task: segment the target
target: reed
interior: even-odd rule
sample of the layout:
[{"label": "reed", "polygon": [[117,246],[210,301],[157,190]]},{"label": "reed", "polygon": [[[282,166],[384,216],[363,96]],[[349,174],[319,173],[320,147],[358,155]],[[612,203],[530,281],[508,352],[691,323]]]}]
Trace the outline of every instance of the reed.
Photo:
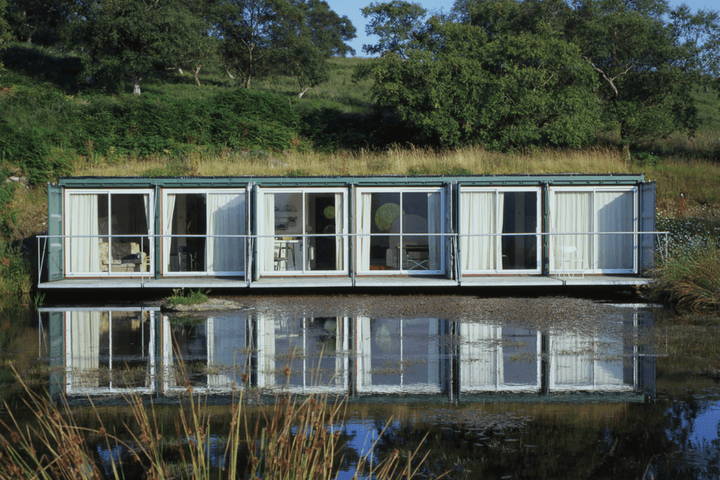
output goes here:
[{"label": "reed", "polygon": [[[231,479],[242,478],[276,480],[315,479],[334,479],[349,462],[341,427],[346,419],[346,398],[315,395],[302,398],[287,394],[281,395],[270,408],[253,407],[246,393],[239,391],[233,397],[227,410],[229,418],[215,419],[204,395],[196,395],[189,386],[178,404],[175,436],[163,430],[154,404],[136,395],[127,396],[131,414],[120,429],[110,429],[105,427],[100,408],[90,407],[97,421],[91,426],[80,425],[73,410],[66,401],[55,402],[45,394],[32,391],[15,370],[18,382],[24,389],[24,405],[30,413],[30,419],[23,421],[5,404],[8,420],[0,420],[0,479],[71,479],[130,478],[134,472],[143,472],[143,478],[156,480],[173,479]],[[417,477],[427,457],[420,453],[422,443],[414,451],[404,452],[395,449],[383,458],[375,458],[374,448],[366,455],[354,461],[354,478],[395,479],[411,479]],[[102,465],[93,451],[93,445],[102,445],[110,452],[122,447],[127,453],[125,457],[110,455]],[[211,445],[221,443],[222,453],[213,463]]]}]

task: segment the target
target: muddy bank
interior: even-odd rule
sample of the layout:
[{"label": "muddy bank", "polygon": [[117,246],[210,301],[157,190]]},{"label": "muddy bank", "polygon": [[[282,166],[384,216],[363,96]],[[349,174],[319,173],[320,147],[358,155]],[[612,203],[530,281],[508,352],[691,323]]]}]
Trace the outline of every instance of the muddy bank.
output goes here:
[{"label": "muddy bank", "polygon": [[[244,309],[271,316],[285,315],[292,316],[368,316],[374,318],[410,317],[417,318],[427,317],[500,324],[509,324],[538,329],[557,328],[584,331],[588,329],[596,330],[602,323],[612,324],[628,312],[628,306],[620,307],[613,303],[584,298],[576,298],[560,296],[546,296],[534,298],[502,297],[491,298],[462,295],[367,295],[349,294],[345,295],[310,296],[304,295],[265,295],[224,297],[242,305]],[[607,322],[599,322],[601,317]]]}]

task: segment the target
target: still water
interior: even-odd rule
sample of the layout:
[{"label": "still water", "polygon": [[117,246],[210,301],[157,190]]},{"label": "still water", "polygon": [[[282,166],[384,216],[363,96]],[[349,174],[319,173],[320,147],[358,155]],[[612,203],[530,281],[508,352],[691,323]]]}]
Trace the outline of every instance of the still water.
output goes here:
[{"label": "still water", "polygon": [[[3,360],[13,359],[21,370],[57,398],[66,397],[79,410],[90,402],[118,411],[124,410],[123,395],[136,392],[168,408],[168,421],[172,423],[173,402],[186,391],[205,393],[221,407],[223,399],[242,390],[253,392],[260,401],[269,401],[279,392],[340,394],[349,396],[347,421],[341,428],[357,458],[370,450],[379,457],[395,448],[411,450],[427,435],[424,446],[431,452],[425,466],[425,476],[449,471],[449,478],[720,478],[720,391],[712,371],[715,352],[709,352],[706,367],[677,368],[683,347],[668,326],[678,322],[668,311],[647,305],[585,299],[551,298],[474,299],[449,297],[345,297],[246,298],[236,311],[172,314],[151,305],[128,304],[46,307],[30,314],[4,343]],[[4,399],[17,404],[11,382],[4,371]],[[97,448],[99,458],[122,454]],[[342,474],[351,476],[352,464]]]}]

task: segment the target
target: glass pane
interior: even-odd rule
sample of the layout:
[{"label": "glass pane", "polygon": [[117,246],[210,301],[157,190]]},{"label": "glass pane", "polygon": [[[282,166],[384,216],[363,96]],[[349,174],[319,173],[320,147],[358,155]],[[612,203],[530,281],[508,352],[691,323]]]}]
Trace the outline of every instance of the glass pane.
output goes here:
[{"label": "glass pane", "polygon": [[439,267],[439,253],[437,250],[437,240],[435,239],[431,242],[429,238],[425,236],[403,236],[402,247],[403,245],[402,268],[405,270],[437,270]]},{"label": "glass pane", "polygon": [[403,193],[403,233],[440,233],[441,229],[440,192],[429,193],[425,192],[411,192],[409,193]]},{"label": "glass pane", "polygon": [[275,206],[274,204],[275,219],[275,235],[281,235],[302,234],[302,193],[278,193],[274,194]]},{"label": "glass pane", "polygon": [[372,193],[371,210],[371,233],[400,233],[400,193]]},{"label": "glass pane", "polygon": [[[306,193],[305,233],[309,235],[316,234],[334,234],[342,232],[342,196],[338,193]],[[306,237],[306,261],[308,270],[343,270],[343,237],[337,237]]]},{"label": "glass pane", "polygon": [[[634,192],[607,192],[599,191],[595,193],[594,204],[596,215],[596,232],[632,232],[634,228]],[[633,269],[634,265],[633,251],[634,245],[633,234],[611,234],[609,235],[597,235],[595,256],[596,268],[603,269]]]},{"label": "glass pane", "polygon": [[370,238],[370,260],[369,264],[370,270],[400,270],[399,245],[400,243],[399,236],[374,236]]},{"label": "glass pane", "polygon": [[112,362],[111,377],[114,388],[139,388],[146,387],[151,385],[149,366],[149,356],[153,353],[150,349],[149,343],[150,335],[150,321],[144,320],[141,312],[112,312]]},{"label": "glass pane", "polygon": [[[502,209],[502,233],[531,233],[537,231],[537,192],[501,192],[500,204]],[[502,236],[502,269],[524,269],[533,270],[537,268],[537,236]]]},{"label": "glass pane", "polygon": [[169,257],[169,270],[175,272],[205,271],[205,259],[206,237],[182,237],[182,235],[206,235],[207,229],[206,206],[206,199],[204,194],[177,194],[168,196],[168,204],[165,208],[172,209],[171,234],[180,236],[171,238]]},{"label": "glass pane", "polygon": [[66,215],[68,242],[68,260],[70,273],[89,273],[108,272],[109,262],[109,245],[107,237],[100,237],[108,234],[108,194],[70,194],[68,204],[68,210]]},{"label": "glass pane", "polygon": [[284,236],[275,239],[273,253],[274,271],[302,271],[302,237],[296,237]]},{"label": "glass pane", "polygon": [[[149,208],[149,196],[144,194],[111,194],[111,235],[146,235],[150,232],[148,228]],[[119,238],[111,238],[111,272],[149,272],[150,244],[147,238],[139,237],[123,237]]]}]

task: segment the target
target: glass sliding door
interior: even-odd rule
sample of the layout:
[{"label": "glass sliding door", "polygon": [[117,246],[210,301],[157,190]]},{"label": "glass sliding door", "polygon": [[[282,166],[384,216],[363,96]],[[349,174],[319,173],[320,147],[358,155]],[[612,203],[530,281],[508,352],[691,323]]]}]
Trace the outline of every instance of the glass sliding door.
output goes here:
[{"label": "glass sliding door", "polygon": [[149,275],[153,270],[153,243],[150,238],[153,232],[152,192],[124,190],[93,192],[77,190],[68,190],[66,194],[65,222],[66,228],[66,264],[68,276],[93,276],[106,275],[110,276]]},{"label": "glass sliding door", "polygon": [[637,223],[637,189],[633,187],[555,187],[550,189],[551,195],[550,221],[551,226],[550,249],[550,258],[551,273],[635,273],[637,269]]},{"label": "glass sliding door", "polygon": [[163,256],[164,274],[181,275],[191,273],[195,275],[243,275],[245,270],[246,234],[246,192],[242,190],[166,190],[163,199]]},{"label": "glass sliding door", "polygon": [[345,198],[346,194],[345,189],[262,189],[261,199],[258,203],[259,249],[261,273],[265,275],[335,274],[347,272],[346,248],[347,240],[345,236],[347,211]]},{"label": "glass sliding door", "polygon": [[539,188],[533,187],[479,188],[464,186],[461,190],[460,205],[460,251],[463,273],[470,274],[511,272],[531,274],[540,272],[540,213]]},{"label": "glass sliding door", "polygon": [[444,270],[444,250],[445,240],[440,234],[444,233],[443,222],[444,216],[443,193],[442,189],[417,189],[402,191],[383,189],[359,189],[357,200],[357,249],[359,274],[441,274]]}]

